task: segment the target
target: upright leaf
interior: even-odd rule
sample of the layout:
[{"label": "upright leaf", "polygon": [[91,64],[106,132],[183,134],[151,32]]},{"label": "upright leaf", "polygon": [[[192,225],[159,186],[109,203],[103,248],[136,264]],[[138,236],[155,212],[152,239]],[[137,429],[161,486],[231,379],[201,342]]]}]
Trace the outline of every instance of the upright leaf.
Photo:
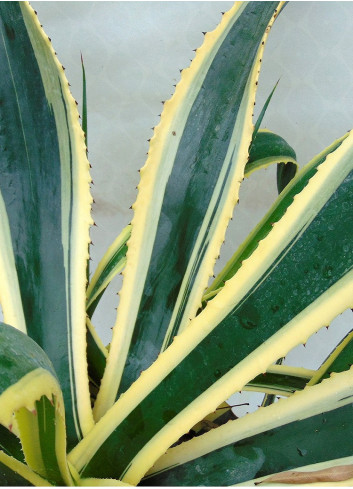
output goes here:
[{"label": "upright leaf", "polygon": [[113,403],[120,383],[120,392],[124,392],[145,368],[155,360],[159,352],[169,345],[176,333],[185,328],[200,306],[203,292],[210,276],[236,202],[240,183],[243,177],[253,130],[252,116],[256,87],[265,40],[279,8],[277,2],[236,4],[224,17],[215,31],[206,35],[204,45],[198,50],[190,68],[183,71],[181,79],[171,100],[165,103],[161,120],[151,141],[148,159],[141,171],[138,199],[133,206],[135,214],[133,219],[118,313],[106,369],[95,407],[95,415],[98,420]]},{"label": "upright leaf", "polygon": [[2,144],[0,150],[0,187],[8,215],[20,290],[28,334],[44,349],[53,363],[61,384],[66,405],[70,442],[75,442],[93,426],[89,394],[86,355],[86,323],[85,302],[86,266],[88,254],[91,197],[89,189],[90,179],[83,134],[80,127],[75,102],[69,92],[63,68],[57,60],[48,38],[44,33],[34,12],[27,2],[5,2],[0,4],[0,56],[2,71],[0,82],[0,112]]}]

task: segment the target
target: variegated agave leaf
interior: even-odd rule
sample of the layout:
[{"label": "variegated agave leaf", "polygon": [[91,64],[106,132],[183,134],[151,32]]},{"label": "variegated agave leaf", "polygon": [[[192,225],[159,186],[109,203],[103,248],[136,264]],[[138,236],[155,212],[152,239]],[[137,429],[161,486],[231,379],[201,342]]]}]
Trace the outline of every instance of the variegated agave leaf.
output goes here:
[{"label": "variegated agave leaf", "polygon": [[[204,45],[198,50],[190,68],[183,71],[181,80],[172,99],[165,104],[161,119],[151,140],[148,161],[141,171],[138,199],[133,206],[135,212],[129,243],[116,325],[106,368],[94,410],[96,419],[100,418],[113,403],[120,384],[120,392],[124,392],[145,368],[149,366],[159,353],[169,345],[175,335],[189,325],[190,318],[194,317],[201,303],[202,296],[224,237],[227,224],[232,214],[240,183],[243,177],[253,130],[252,115],[256,87],[265,39],[280,8],[277,3],[245,3],[236,5],[223,16],[221,24],[215,31],[206,35]],[[258,18],[257,24],[249,20],[254,16]]]},{"label": "variegated agave leaf", "polygon": [[[83,135],[75,102],[69,92],[63,68],[57,60],[48,38],[44,33],[34,12],[27,2],[8,2],[0,5],[1,23],[0,53],[2,70],[0,85],[0,105],[1,131],[0,166],[1,175],[0,188],[8,218],[11,241],[7,238],[8,255],[13,253],[24,316],[16,326],[25,331],[45,350],[53,364],[61,383],[66,407],[70,443],[74,443],[94,425],[90,404],[86,357],[86,335],[85,288],[89,235],[91,198],[89,189],[90,179]],[[2,293],[2,305],[5,312],[8,306],[6,296]],[[6,311],[5,318],[12,323]]]}]

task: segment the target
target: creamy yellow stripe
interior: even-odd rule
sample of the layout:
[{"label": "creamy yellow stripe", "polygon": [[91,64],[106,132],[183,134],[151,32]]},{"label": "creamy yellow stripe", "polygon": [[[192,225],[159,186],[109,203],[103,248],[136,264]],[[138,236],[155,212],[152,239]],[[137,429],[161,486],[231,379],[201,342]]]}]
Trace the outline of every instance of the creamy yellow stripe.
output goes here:
[{"label": "creamy yellow stripe", "polygon": [[15,261],[12,244],[11,235],[5,204],[1,192],[0,195],[0,281],[0,301],[3,313],[4,322],[25,333],[27,333],[21,298]]},{"label": "creamy yellow stripe", "polygon": [[[93,223],[90,212],[92,201],[89,188],[91,180],[83,133],[79,121],[79,116],[74,99],[68,90],[68,82],[48,38],[42,29],[37,17],[28,2],[19,2],[24,20],[40,70],[44,88],[48,102],[53,110],[57,128],[61,163],[62,201],[62,227],[66,274],[67,280],[67,302],[71,304],[71,309],[67,311],[68,323],[72,325],[73,330],[68,340],[72,346],[73,358],[69,357],[71,375],[74,376],[76,389],[73,393],[73,402],[78,412],[80,428],[85,435],[94,425],[90,402],[86,349],[86,264],[88,259],[89,228]],[[51,76],[53,68],[57,72],[61,90],[67,109],[67,114],[64,110],[58,92],[58,81]],[[71,191],[67,183],[72,181],[73,185],[73,203],[68,197]],[[70,210],[74,224],[70,229]],[[66,115],[67,116],[70,134],[67,131]],[[70,158],[72,158],[72,177],[70,167]]]},{"label": "creamy yellow stripe", "polygon": [[237,3],[229,12],[223,15],[221,23],[214,31],[206,35],[203,46],[196,51],[196,55],[190,67],[182,71],[181,78],[171,99],[165,102],[160,123],[156,128],[150,143],[148,158],[140,172],[141,180],[138,186],[139,191],[136,202],[133,206],[134,214],[131,237],[128,243],[127,260],[126,268],[123,272],[124,279],[122,289],[120,293],[120,301],[109,354],[105,371],[94,409],[94,415],[97,421],[111,407],[114,402],[127,356],[140,301],[153,247],[165,188],[172,169],[176,154],[187,118],[209,68],[217,49],[244,8],[243,4]]},{"label": "creamy yellow stripe", "polygon": [[167,451],[166,455],[162,456],[148,473],[150,475],[175,465],[181,465],[216,450],[244,439],[297,420],[306,418],[341,407],[352,402],[352,398],[340,400],[353,394],[353,370],[350,371],[338,374],[318,385],[306,388],[302,391],[298,391],[287,399],[281,399],[276,403],[266,407],[261,407],[256,411],[217,428]]},{"label": "creamy yellow stripe", "polygon": [[37,474],[32,471],[28,466],[17,460],[7,455],[0,450],[0,462],[10,468],[13,472],[17,473],[22,477],[35,486],[42,487],[51,487],[52,485],[46,480],[41,477]]},{"label": "creamy yellow stripe", "polygon": [[[309,472],[322,470],[340,466],[349,465],[353,465],[353,457],[351,456],[324,462],[303,466],[297,468],[292,470],[299,472]],[[305,487],[309,486],[324,487],[353,487],[353,479],[347,479],[349,480],[334,483],[330,482],[325,483],[325,482],[306,484],[292,485],[296,487]],[[236,484],[232,487],[243,487],[241,486],[251,487],[255,486],[260,482],[276,474],[272,474],[263,477]],[[278,486],[283,487],[292,486],[291,484],[284,484],[272,483],[270,484],[263,484],[260,486],[269,487],[267,486],[276,487]]]},{"label": "creamy yellow stripe", "polygon": [[55,398],[54,401],[56,409],[56,414],[55,437],[56,435],[55,448],[57,461],[64,483],[68,486],[73,486],[75,485],[68,466],[67,459],[66,429],[65,422],[65,417],[62,416],[62,411],[64,415],[65,414],[63,409],[60,408],[60,399],[58,404],[58,398]]}]

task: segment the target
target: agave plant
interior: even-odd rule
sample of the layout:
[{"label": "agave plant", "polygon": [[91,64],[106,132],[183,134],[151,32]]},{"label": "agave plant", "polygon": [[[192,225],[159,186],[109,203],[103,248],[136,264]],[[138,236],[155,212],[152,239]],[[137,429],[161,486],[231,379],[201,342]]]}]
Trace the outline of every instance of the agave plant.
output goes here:
[{"label": "agave plant", "polygon": [[[353,134],[346,133],[297,172],[295,152],[279,135],[259,129],[266,106],[254,125],[253,109],[265,42],[275,20],[283,8],[282,2],[250,2],[235,4],[214,31],[207,34],[190,67],[184,70],[172,98],[166,102],[143,168],[132,220],[109,248],[90,279],[88,268],[92,201],[84,132],[62,68],[34,10],[25,2],[1,2],[0,149],[0,300],[5,321],[0,325],[0,485],[212,485],[320,482],[351,484],[353,476],[351,443],[353,332],[346,336],[317,371],[283,365],[280,359],[352,305],[353,283],[353,204]],[[244,176],[273,163],[277,164],[279,197],[222,270],[209,284]],[[124,277],[111,345],[105,348],[95,329],[93,313],[113,276],[122,271]],[[265,393],[261,408],[236,420],[226,400],[239,389]]]}]

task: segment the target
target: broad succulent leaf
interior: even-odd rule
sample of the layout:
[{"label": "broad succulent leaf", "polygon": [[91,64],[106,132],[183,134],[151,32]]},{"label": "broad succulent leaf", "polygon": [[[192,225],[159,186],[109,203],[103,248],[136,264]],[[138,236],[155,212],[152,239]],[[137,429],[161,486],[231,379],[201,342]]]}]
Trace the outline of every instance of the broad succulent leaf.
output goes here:
[{"label": "broad succulent leaf", "polygon": [[[189,69],[185,69],[172,99],[164,104],[164,111],[150,144],[148,160],[142,169],[137,202],[133,205],[134,213],[131,236],[128,246],[127,259],[117,318],[106,369],[95,407],[95,416],[98,420],[114,402],[118,388],[123,393],[138,376],[172,340],[175,334],[185,328],[200,306],[203,291],[210,276],[237,198],[240,183],[243,177],[253,130],[252,115],[256,86],[265,39],[278,10],[278,2],[260,4],[250,3],[238,4],[222,17],[222,21],[215,31],[206,35],[204,45],[196,51],[196,56]],[[257,23],[249,21],[256,16]]]},{"label": "broad succulent leaf", "polygon": [[0,158],[0,188],[7,212],[27,332],[46,352],[53,364],[61,383],[65,401],[70,443],[74,443],[93,426],[89,395],[86,356],[86,337],[85,287],[88,252],[91,198],[89,189],[90,179],[83,134],[80,127],[75,102],[69,92],[63,68],[57,60],[48,38],[44,33],[34,12],[26,2],[7,2],[0,5],[1,29],[0,51],[2,71],[0,83],[1,117],[2,124]]},{"label": "broad succulent leaf", "polygon": [[[87,313],[91,318],[107,287],[115,276],[123,270],[126,264],[126,260],[127,244],[131,235],[131,225],[128,225],[115,240],[101,259],[89,284],[87,290]],[[289,165],[295,169],[290,179],[294,177],[297,171],[298,165],[296,161],[296,154],[292,147],[281,137],[267,130],[260,130],[256,139],[251,146],[248,161],[245,167],[244,177],[249,177],[254,171],[265,168],[274,163],[285,166]],[[285,186],[289,183],[288,181]]]}]

